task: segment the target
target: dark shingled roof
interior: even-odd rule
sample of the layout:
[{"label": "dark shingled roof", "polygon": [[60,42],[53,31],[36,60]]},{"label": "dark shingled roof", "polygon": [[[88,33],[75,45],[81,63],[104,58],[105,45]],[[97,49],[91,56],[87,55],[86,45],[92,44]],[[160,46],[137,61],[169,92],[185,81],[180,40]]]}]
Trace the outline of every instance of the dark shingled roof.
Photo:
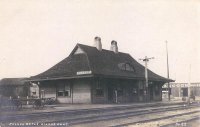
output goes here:
[{"label": "dark shingled roof", "polygon": [[[46,80],[55,79],[74,78],[78,78],[84,76],[99,76],[115,78],[120,78],[139,79],[143,80],[145,79],[144,75],[144,70],[145,70],[144,66],[140,64],[128,54],[126,53],[120,53],[122,52],[114,53],[113,51],[107,50],[102,49],[102,51],[97,50],[96,47],[86,46],[88,45],[77,44],[76,46],[70,55],[66,58],[57,64],[46,71],[38,75],[31,77],[32,80]],[[173,80],[165,78],[156,74],[149,70],[148,71],[148,76],[149,80],[156,81],[162,81],[164,82],[173,81]],[[135,72],[131,71],[125,71],[120,69],[119,66],[120,63],[127,63],[133,67]],[[84,71],[90,71],[91,69],[92,73],[90,74],[81,75],[77,75],[77,72]],[[79,54],[74,54],[74,53],[78,48],[82,49],[85,53]]]},{"label": "dark shingled roof", "polygon": [[0,81],[0,86],[9,86],[7,85],[11,86],[15,86],[24,85],[26,80],[29,78],[5,78],[1,80]]}]

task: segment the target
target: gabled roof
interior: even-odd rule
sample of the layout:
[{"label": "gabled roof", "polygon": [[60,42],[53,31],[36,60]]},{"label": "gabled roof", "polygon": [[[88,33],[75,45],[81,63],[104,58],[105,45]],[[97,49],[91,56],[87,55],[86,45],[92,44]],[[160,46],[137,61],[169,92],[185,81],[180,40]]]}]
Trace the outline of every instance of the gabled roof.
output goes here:
[{"label": "gabled roof", "polygon": [[25,80],[29,79],[27,78],[5,78],[1,80],[0,81],[0,86],[15,86],[24,85],[25,84]]},{"label": "gabled roof", "polygon": [[[117,52],[119,53],[114,53],[113,51],[102,49],[102,51],[97,50],[96,47],[93,47],[81,44],[77,44],[76,46],[69,56],[51,68],[44,72],[38,75],[31,77],[32,80],[46,80],[57,79],[74,78],[85,77],[98,76],[116,78],[120,78],[139,79],[143,80],[145,79],[144,75],[144,66],[140,64],[128,54],[127,53]],[[156,81],[161,81],[165,82],[169,81],[173,81],[173,80],[165,78],[156,74],[149,70],[148,71],[148,76],[149,80]],[[121,70],[118,65],[122,63],[127,63],[131,65],[134,69],[134,71],[129,71]],[[77,75],[77,72],[83,72],[85,71],[91,71],[91,75],[90,73],[82,75]],[[74,55],[75,51],[79,48],[85,52],[80,54],[75,54]]]}]

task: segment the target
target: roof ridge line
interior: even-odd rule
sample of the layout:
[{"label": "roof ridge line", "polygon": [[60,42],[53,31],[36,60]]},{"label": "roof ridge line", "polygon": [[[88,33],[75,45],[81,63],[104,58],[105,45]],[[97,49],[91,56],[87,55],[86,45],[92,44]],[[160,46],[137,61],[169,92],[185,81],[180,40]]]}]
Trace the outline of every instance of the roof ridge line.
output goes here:
[{"label": "roof ridge line", "polygon": [[[77,47],[79,45],[90,47],[93,48],[97,48],[95,46],[85,45],[86,44],[77,43]],[[102,50],[111,52],[115,53],[114,52],[108,49],[101,48],[103,49]],[[117,53],[121,53],[129,55],[131,54],[124,52],[120,52],[120,51]]]}]

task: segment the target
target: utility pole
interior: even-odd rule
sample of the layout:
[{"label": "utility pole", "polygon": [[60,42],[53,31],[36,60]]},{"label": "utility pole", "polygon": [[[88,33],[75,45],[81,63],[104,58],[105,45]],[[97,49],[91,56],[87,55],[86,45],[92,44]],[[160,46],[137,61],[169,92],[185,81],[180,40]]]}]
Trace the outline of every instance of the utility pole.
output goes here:
[{"label": "utility pole", "polygon": [[[166,40],[166,47],[167,61],[167,77],[169,80],[169,69],[168,56],[168,48],[167,44],[168,42]],[[168,101],[170,101],[170,85],[168,81]]]},{"label": "utility pole", "polygon": [[190,105],[190,101],[191,93],[191,79],[190,81],[191,77],[191,65],[190,63],[189,71],[189,75],[188,88],[188,105]]},{"label": "utility pole", "polygon": [[154,59],[154,57],[148,58],[146,55],[144,59],[138,59],[141,60],[145,62],[145,93],[144,91],[146,102],[147,102],[148,88],[148,67],[147,63],[148,63],[150,59]]}]

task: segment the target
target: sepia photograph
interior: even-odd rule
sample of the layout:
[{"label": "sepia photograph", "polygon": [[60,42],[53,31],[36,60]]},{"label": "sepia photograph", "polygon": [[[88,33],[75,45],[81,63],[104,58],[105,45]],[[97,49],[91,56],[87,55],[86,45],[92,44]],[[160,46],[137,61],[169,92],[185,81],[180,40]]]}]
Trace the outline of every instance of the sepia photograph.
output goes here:
[{"label": "sepia photograph", "polygon": [[91,0],[0,0],[0,127],[200,127],[200,122],[200,15],[200,0]]}]

